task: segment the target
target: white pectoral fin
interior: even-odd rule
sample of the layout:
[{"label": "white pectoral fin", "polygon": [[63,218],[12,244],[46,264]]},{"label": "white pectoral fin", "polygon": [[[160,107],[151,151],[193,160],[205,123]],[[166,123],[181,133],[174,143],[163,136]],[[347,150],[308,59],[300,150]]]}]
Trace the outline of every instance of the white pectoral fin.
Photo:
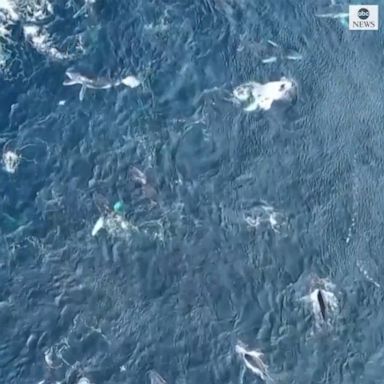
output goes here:
[{"label": "white pectoral fin", "polygon": [[104,228],[104,218],[102,217],[100,217],[95,224],[92,230],[92,236],[96,236],[97,233],[103,228]]},{"label": "white pectoral fin", "polygon": [[79,99],[81,101],[83,101],[86,91],[86,86],[82,85],[81,90],[80,88]]}]

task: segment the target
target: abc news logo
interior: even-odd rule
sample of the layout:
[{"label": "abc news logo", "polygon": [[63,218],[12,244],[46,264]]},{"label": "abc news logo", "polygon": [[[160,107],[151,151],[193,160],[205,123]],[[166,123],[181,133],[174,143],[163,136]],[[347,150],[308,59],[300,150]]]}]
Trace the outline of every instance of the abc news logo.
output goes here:
[{"label": "abc news logo", "polygon": [[370,14],[368,10],[364,8],[361,8],[358,12],[358,16],[361,20],[365,20],[368,19]]},{"label": "abc news logo", "polygon": [[349,30],[378,30],[378,5],[349,5]]}]

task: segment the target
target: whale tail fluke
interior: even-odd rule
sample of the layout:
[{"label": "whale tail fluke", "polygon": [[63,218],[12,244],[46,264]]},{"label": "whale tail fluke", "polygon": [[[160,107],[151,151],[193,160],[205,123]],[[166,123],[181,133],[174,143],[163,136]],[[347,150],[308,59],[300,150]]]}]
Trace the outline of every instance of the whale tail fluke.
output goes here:
[{"label": "whale tail fluke", "polygon": [[134,88],[138,87],[141,83],[136,77],[132,76],[127,76],[121,80],[121,83],[128,87],[133,88]]},{"label": "whale tail fluke", "polygon": [[67,70],[65,74],[67,77],[68,78],[64,80],[63,83],[64,86],[69,86],[74,85],[79,83],[78,79],[79,75],[78,73]]},{"label": "whale tail fluke", "polygon": [[71,79],[66,79],[63,81],[63,85],[65,86],[69,86],[77,84],[77,82],[75,80]]}]

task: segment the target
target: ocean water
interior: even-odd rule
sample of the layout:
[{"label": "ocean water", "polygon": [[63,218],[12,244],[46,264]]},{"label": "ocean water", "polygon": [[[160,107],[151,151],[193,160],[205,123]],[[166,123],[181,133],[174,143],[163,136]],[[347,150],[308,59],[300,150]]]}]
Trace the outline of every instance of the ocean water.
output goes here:
[{"label": "ocean water", "polygon": [[[321,19],[314,16],[328,7],[327,2],[231,0],[173,1],[48,1],[0,1],[0,144],[20,154],[20,165],[14,174],[0,171],[0,382],[10,384],[58,383],[75,384],[83,376],[93,384],[150,383],[149,370],[156,370],[169,384],[261,383],[234,351],[239,339],[251,348],[263,351],[271,380],[276,383],[382,384],[384,369],[383,318],[384,181],[383,32],[350,32],[337,20]],[[245,82],[278,80],[285,75],[298,83],[298,99],[290,105],[276,104],[268,111],[247,113],[230,100],[233,87]],[[108,90],[87,90],[83,103],[79,101],[80,86],[63,87],[66,69],[72,68],[90,77],[115,79],[134,74],[143,84],[134,89],[119,87]],[[326,279],[338,304],[328,324],[319,324],[303,298],[309,295],[317,278]],[[118,201],[125,202],[125,218],[137,229],[110,234],[103,230],[92,237],[93,224]],[[268,65],[261,62],[273,48],[267,40],[303,56],[293,62],[282,58]],[[148,183],[143,188],[131,178],[132,165],[146,174]],[[35,38],[24,34],[27,26],[34,25]]]}]

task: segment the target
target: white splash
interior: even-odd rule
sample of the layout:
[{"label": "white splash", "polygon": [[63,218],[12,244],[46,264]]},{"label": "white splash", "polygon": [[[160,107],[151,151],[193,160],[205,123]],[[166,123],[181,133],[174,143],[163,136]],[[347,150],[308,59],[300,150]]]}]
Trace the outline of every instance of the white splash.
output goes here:
[{"label": "white splash", "polygon": [[18,13],[17,12],[17,7],[15,3],[9,0],[0,0],[0,9],[5,15],[9,17],[11,21],[15,22],[16,21],[20,18]]},{"label": "white splash", "polygon": [[[0,0],[0,12],[3,16],[2,21],[8,21],[8,24],[13,24],[21,19],[26,21],[28,23],[39,22],[43,21],[53,14],[53,8],[51,4],[48,0],[16,1],[18,0]],[[6,29],[10,26],[6,24],[2,25],[2,29]]]},{"label": "white splash", "polygon": [[20,8],[25,18],[29,22],[40,22],[45,20],[54,13],[52,5],[49,0],[34,0],[32,1],[28,1],[20,3]]},{"label": "white splash", "polygon": [[91,384],[90,380],[88,378],[82,377],[82,379],[81,377],[77,383],[78,384]]},{"label": "white splash", "polygon": [[[84,54],[84,50],[81,46],[80,40],[76,42],[73,54],[56,48],[53,42],[53,38],[49,32],[49,24],[55,11],[50,0],[0,0],[0,36],[4,41],[0,41],[0,68],[3,74],[14,76],[8,72],[7,66],[12,59],[12,48],[17,42],[12,40],[11,27],[22,20],[23,33],[26,40],[40,53],[52,60],[62,60],[71,59],[76,55]],[[79,40],[80,34],[75,38]]]},{"label": "white splash", "polygon": [[114,237],[123,237],[125,238],[131,234],[131,232],[138,231],[138,228],[131,223],[122,216],[113,212],[111,212],[103,216],[101,216],[96,222],[91,232],[92,236],[96,236],[99,231],[103,228],[107,231],[108,234]]},{"label": "white splash", "polygon": [[62,363],[60,362],[54,362],[57,361],[57,357],[55,352],[56,352],[54,347],[50,347],[49,349],[44,352],[44,359],[48,367],[52,369],[56,369],[62,366]]},{"label": "white splash", "polygon": [[5,150],[3,153],[2,159],[3,165],[3,169],[7,172],[13,174],[16,172],[21,161],[21,156],[15,152],[10,150]]},{"label": "white splash", "polygon": [[60,52],[58,49],[52,46],[52,42],[48,33],[42,28],[35,25],[27,25],[23,27],[24,34],[26,39],[30,41],[34,48],[39,52],[46,55],[52,59],[57,60],[61,60],[68,59],[72,56],[68,54]]},{"label": "white splash", "polygon": [[254,207],[246,214],[244,215],[244,219],[247,224],[251,227],[255,228],[259,228],[262,224],[266,224],[270,226],[273,231],[277,233],[281,233],[281,231],[287,227],[287,221],[283,214],[277,211],[271,206],[264,202],[261,203],[261,204]]},{"label": "white splash", "polygon": [[234,98],[241,102],[249,104],[243,109],[247,112],[254,111],[261,109],[264,110],[268,110],[271,108],[274,101],[281,100],[291,101],[296,94],[297,89],[296,84],[292,81],[284,77],[279,81],[274,81],[263,84],[255,82],[251,82],[245,83],[235,88],[233,92]]},{"label": "white splash", "polygon": [[53,368],[54,364],[53,363],[53,351],[51,347],[49,350],[45,351],[44,355],[44,359],[49,368]]},{"label": "white splash", "polygon": [[0,0],[0,39],[1,37],[0,46],[0,70],[3,75],[7,74],[7,66],[12,57],[12,49],[15,44],[11,39],[10,27],[16,23],[20,18],[16,4],[10,0]]},{"label": "white splash", "polygon": [[4,38],[10,37],[9,36],[9,29],[8,31],[4,25],[0,25],[0,36]]}]

